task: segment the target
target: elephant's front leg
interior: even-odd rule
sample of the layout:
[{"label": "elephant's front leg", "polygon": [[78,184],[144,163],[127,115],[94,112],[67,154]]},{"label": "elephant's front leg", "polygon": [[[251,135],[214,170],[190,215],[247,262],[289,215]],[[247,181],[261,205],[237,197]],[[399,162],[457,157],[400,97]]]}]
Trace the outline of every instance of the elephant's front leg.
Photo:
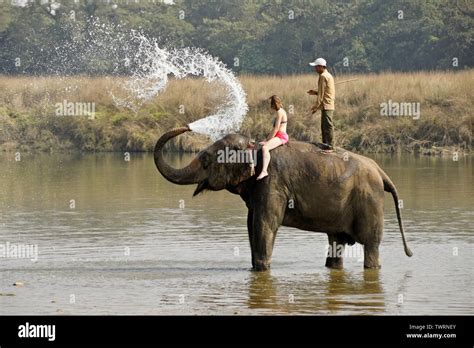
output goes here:
[{"label": "elephant's front leg", "polygon": [[259,271],[264,271],[270,268],[273,249],[277,231],[283,220],[284,212],[284,202],[280,202],[276,199],[271,202],[259,205],[254,211],[253,216],[253,241],[252,245],[253,265],[254,270]]},{"label": "elephant's front leg", "polygon": [[252,209],[249,209],[248,212],[247,222],[248,232],[249,239],[251,252],[252,268],[255,269],[255,262],[253,242],[253,215],[254,215]]},{"label": "elephant's front leg", "polygon": [[343,269],[343,258],[345,246],[345,241],[339,236],[331,234],[328,234],[329,246],[325,266],[329,268],[339,269]]}]

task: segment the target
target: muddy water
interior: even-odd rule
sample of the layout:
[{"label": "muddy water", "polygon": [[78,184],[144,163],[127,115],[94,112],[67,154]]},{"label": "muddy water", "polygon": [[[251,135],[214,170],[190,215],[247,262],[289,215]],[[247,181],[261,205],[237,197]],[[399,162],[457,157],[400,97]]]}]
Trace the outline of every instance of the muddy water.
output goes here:
[{"label": "muddy water", "polygon": [[[329,270],[324,267],[327,240],[325,235],[281,227],[276,242],[271,272],[261,273],[249,272],[250,256],[246,227],[246,209],[240,198],[225,192],[211,192],[192,198],[193,186],[177,186],[167,182],[157,173],[150,154],[133,154],[129,163],[119,154],[79,155],[25,155],[16,163],[13,154],[0,157],[0,250],[8,246],[8,256],[0,258],[0,314],[330,314],[474,314],[473,293],[473,252],[474,200],[472,158],[461,158],[456,162],[449,158],[433,158],[408,156],[373,156],[393,179],[403,200],[403,214],[408,241],[415,255],[410,259],[404,255],[391,197],[386,195],[385,235],[381,250],[382,270],[363,271],[361,250],[357,245],[350,250],[343,270]],[[178,166],[189,162],[190,156],[171,156],[168,160]],[[13,248],[23,245],[34,248],[19,257],[14,255]],[[12,286],[20,281],[23,286]]]}]

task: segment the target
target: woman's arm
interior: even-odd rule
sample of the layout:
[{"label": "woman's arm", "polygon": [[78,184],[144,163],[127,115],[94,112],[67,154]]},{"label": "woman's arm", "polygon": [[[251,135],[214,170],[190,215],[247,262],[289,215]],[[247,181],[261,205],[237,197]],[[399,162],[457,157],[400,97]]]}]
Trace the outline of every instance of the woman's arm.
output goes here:
[{"label": "woman's arm", "polygon": [[272,130],[266,140],[267,141],[273,138],[279,130],[283,115],[283,113],[280,108],[280,110],[277,113],[276,121],[274,126]]},{"label": "woman's arm", "polygon": [[267,138],[263,141],[258,144],[263,145],[275,136],[279,129],[281,123],[282,117],[282,112],[278,111],[277,114],[275,125],[272,130],[269,134]]}]

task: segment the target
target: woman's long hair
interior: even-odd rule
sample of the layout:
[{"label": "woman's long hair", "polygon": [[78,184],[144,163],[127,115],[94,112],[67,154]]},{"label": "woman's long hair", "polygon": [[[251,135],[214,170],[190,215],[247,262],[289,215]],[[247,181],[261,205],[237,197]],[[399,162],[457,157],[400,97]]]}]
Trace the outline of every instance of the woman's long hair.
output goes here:
[{"label": "woman's long hair", "polygon": [[270,102],[271,108],[277,111],[284,106],[283,105],[281,98],[275,95],[273,95],[269,98]]}]

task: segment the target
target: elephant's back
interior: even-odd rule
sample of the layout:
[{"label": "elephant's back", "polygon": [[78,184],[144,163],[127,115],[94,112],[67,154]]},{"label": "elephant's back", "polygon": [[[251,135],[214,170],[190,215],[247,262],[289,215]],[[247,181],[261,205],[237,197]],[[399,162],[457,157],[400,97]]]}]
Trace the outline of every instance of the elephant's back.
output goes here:
[{"label": "elephant's back", "polygon": [[272,151],[272,158],[277,158],[288,159],[292,161],[296,160],[300,158],[306,161],[318,162],[322,161],[321,165],[332,163],[339,163],[342,161],[347,163],[345,164],[350,164],[362,163],[366,160],[370,160],[370,159],[347,150],[337,147],[334,152],[328,153],[323,153],[324,144],[319,143],[296,141],[291,141],[286,144],[278,147]]},{"label": "elephant's back", "polygon": [[285,145],[280,146],[273,150],[271,154],[272,158],[270,163],[279,173],[288,173],[289,179],[293,176],[302,176],[311,181],[322,179],[323,184],[339,184],[351,186],[364,177],[370,181],[372,186],[376,182],[378,187],[380,179],[377,163],[369,158],[341,148],[336,148],[334,152],[328,153],[324,153],[321,146],[316,143],[293,141]]}]

